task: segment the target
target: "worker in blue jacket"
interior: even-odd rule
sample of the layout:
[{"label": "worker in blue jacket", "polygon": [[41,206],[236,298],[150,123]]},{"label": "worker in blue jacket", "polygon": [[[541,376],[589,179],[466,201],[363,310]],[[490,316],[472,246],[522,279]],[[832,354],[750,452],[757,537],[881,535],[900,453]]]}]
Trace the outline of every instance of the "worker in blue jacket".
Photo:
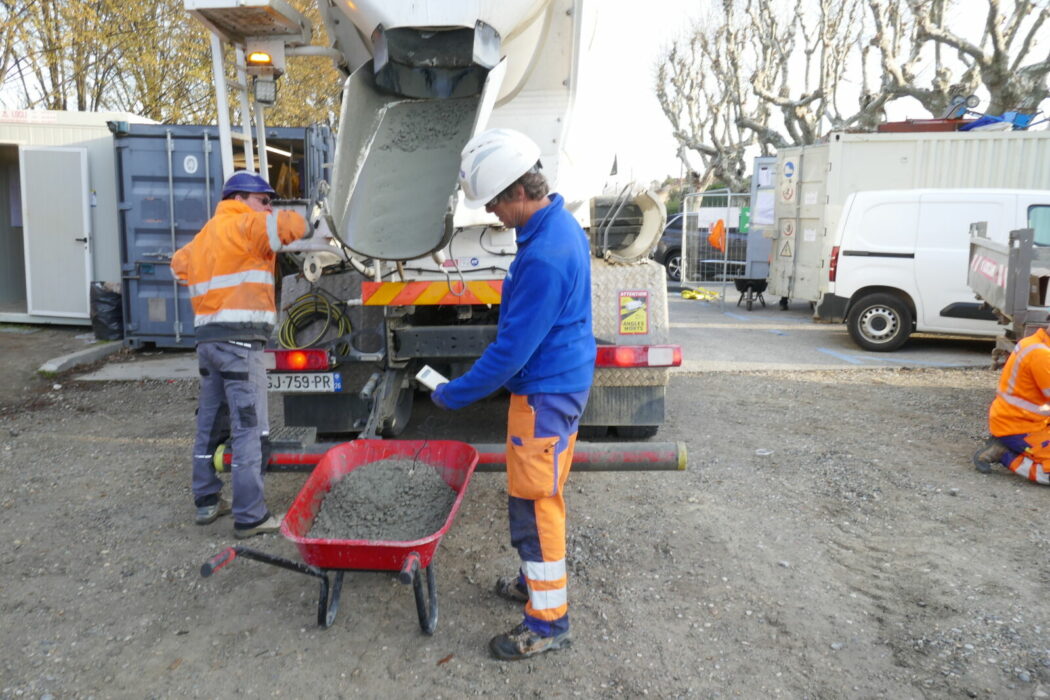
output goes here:
[{"label": "worker in blue jacket", "polygon": [[492,129],[472,138],[463,149],[459,179],[467,207],[483,207],[516,233],[517,253],[504,279],[497,337],[466,374],[434,389],[433,401],[442,408],[460,409],[504,387],[510,391],[506,448],[509,523],[512,543],[522,560],[517,576],[497,579],[496,592],[503,597],[526,604],[522,624],[490,640],[490,650],[499,659],[514,660],[569,646],[569,630],[563,487],[571,466],[580,418],[584,410],[593,378],[596,349],[592,326],[589,240],[558,194],[549,193],[547,181],[540,171],[539,147],[525,135],[508,129]]}]

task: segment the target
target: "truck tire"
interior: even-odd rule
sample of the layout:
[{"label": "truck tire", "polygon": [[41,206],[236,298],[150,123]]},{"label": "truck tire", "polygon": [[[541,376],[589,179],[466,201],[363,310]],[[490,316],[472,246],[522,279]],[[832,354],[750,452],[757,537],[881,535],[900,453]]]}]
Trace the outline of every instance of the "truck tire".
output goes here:
[{"label": "truck tire", "polygon": [[906,302],[896,295],[888,293],[874,293],[862,297],[853,303],[847,317],[847,328],[852,339],[863,349],[878,352],[891,352],[901,347],[911,335],[913,321],[911,312]]},{"label": "truck tire", "polygon": [[653,425],[635,425],[631,426],[616,426],[615,430],[618,437],[627,440],[645,440],[653,437],[658,433],[659,426]]},{"label": "truck tire", "polygon": [[588,440],[598,440],[607,437],[609,430],[609,426],[580,425],[578,428],[578,439],[587,441]]}]

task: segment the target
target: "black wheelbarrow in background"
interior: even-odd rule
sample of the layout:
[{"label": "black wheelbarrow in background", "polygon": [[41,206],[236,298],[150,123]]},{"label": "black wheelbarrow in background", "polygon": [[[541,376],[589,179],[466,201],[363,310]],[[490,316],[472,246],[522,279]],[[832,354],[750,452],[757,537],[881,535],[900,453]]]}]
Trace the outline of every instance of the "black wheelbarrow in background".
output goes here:
[{"label": "black wheelbarrow in background", "polygon": [[747,310],[751,311],[755,300],[759,300],[764,308],[766,305],[763,294],[767,286],[767,279],[734,278],[734,282],[736,289],[741,295],[736,305],[738,306],[745,301]]}]

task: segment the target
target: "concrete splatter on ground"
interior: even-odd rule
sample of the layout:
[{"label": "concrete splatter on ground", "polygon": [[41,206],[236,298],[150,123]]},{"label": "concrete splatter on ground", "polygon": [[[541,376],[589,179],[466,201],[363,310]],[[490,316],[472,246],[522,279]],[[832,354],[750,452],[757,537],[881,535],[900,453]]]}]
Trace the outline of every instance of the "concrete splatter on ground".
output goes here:
[{"label": "concrete splatter on ground", "polygon": [[444,525],[456,497],[456,491],[446,484],[436,469],[418,460],[400,459],[378,461],[357,467],[334,484],[322,503],[308,537],[351,540],[411,541],[426,537],[438,531]]}]

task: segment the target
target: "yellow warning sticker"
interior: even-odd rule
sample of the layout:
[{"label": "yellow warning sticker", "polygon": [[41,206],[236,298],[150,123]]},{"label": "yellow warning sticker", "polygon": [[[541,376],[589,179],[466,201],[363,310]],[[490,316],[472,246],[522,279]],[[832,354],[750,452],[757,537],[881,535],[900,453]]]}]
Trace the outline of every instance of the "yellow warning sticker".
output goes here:
[{"label": "yellow warning sticker", "polygon": [[619,334],[624,335],[643,335],[649,333],[649,292],[644,290],[621,290],[619,294],[619,311],[620,327]]}]

